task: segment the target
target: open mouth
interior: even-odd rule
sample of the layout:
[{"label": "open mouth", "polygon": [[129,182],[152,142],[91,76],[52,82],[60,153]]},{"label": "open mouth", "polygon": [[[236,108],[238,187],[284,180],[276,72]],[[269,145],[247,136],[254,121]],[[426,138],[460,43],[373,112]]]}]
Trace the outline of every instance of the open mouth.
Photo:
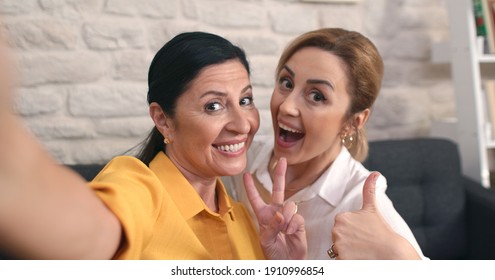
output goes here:
[{"label": "open mouth", "polygon": [[213,145],[213,147],[214,147],[220,151],[230,153],[235,153],[243,149],[245,145],[246,142],[241,142],[236,144],[222,145]]},{"label": "open mouth", "polygon": [[283,141],[289,143],[295,142],[303,138],[305,134],[304,132],[294,129],[280,123],[279,124],[279,138]]}]

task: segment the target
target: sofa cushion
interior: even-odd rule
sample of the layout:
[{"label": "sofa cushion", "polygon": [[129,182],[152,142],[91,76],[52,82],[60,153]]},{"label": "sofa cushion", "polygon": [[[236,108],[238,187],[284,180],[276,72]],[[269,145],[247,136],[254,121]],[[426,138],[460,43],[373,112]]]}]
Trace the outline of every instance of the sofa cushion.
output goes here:
[{"label": "sofa cushion", "polygon": [[363,164],[370,170],[375,170],[380,172],[387,178],[388,184],[387,194],[393,202],[395,207],[410,227],[425,255],[433,259],[457,259],[465,257],[467,253],[465,210],[465,195],[460,168],[460,161],[457,146],[449,140],[426,138],[424,139],[390,140],[376,141],[370,143],[370,149],[368,158]]}]

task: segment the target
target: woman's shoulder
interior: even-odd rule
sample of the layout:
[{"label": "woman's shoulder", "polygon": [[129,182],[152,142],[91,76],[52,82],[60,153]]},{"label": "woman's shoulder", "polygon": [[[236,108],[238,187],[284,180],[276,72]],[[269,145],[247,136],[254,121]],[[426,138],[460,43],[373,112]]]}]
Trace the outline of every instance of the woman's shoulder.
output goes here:
[{"label": "woman's shoulder", "polygon": [[95,177],[90,183],[93,187],[99,186],[97,188],[117,188],[121,190],[128,189],[161,189],[161,185],[156,175],[149,167],[136,157],[130,156],[117,156],[109,161],[105,166]]},{"label": "woman's shoulder", "polygon": [[[368,169],[360,162],[356,160],[349,154],[346,163],[348,169],[349,175],[349,182],[353,185],[358,187],[361,189],[366,179],[370,176],[373,171]],[[376,189],[377,193],[381,192],[385,193],[387,186],[387,182],[386,177],[381,173],[376,182]]]},{"label": "woman's shoulder", "polygon": [[[347,199],[354,199],[359,204],[362,198],[362,190],[365,182],[367,178],[371,175],[373,171],[368,170],[362,163],[350,157],[347,163],[347,172],[348,172],[346,193]],[[375,193],[378,198],[385,196],[386,198],[387,181],[386,177],[381,173],[377,180],[375,184]]]},{"label": "woman's shoulder", "polygon": [[[362,189],[367,178],[371,175],[373,171],[370,171],[363,167],[359,171],[355,170],[351,176],[352,180],[350,180],[359,192],[361,195]],[[382,174],[380,172],[380,175],[377,180],[375,184],[375,193],[378,195],[385,195],[385,194],[387,187],[387,181],[386,177]]]},{"label": "woman's shoulder", "polygon": [[139,172],[139,173],[151,171],[148,166],[143,163],[142,161],[135,157],[131,156],[117,156],[109,161],[95,178],[96,180],[101,174],[114,173],[120,173],[127,174],[135,172]]},{"label": "woman's shoulder", "polygon": [[119,166],[126,165],[124,166],[143,167],[147,167],[141,160],[133,156],[123,155],[121,156],[117,156],[113,158],[107,163],[106,167],[109,166]]},{"label": "woman's shoulder", "polygon": [[[138,211],[145,213],[151,217],[157,216],[162,204],[165,191],[162,184],[157,176],[149,167],[136,157],[130,156],[117,156],[109,161],[105,167],[100,172],[92,181],[87,184],[104,200],[108,207],[112,209],[116,212],[120,209],[142,209]],[[119,216],[126,217],[128,213],[120,213]]]}]

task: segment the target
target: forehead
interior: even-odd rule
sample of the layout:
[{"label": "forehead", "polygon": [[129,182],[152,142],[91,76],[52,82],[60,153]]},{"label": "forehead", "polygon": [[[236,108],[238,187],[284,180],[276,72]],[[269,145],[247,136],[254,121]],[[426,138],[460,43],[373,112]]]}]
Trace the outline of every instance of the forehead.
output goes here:
[{"label": "forehead", "polygon": [[249,83],[249,75],[243,64],[237,60],[230,60],[225,62],[208,66],[202,69],[191,83],[191,88],[204,87],[210,85],[221,85],[225,87],[230,87],[234,86],[239,83]]},{"label": "forehead", "polygon": [[309,76],[316,76],[312,78],[325,78],[333,80],[335,82],[340,81],[344,82],[347,81],[346,65],[340,57],[328,51],[315,47],[305,47],[294,53],[288,60],[286,64],[289,67],[294,70],[296,75]]},{"label": "forehead", "polygon": [[249,75],[243,64],[236,60],[230,60],[225,62],[208,66],[202,69],[195,78],[191,81],[186,89],[178,99],[177,106],[178,110],[191,107],[203,106],[204,101],[212,96],[218,96],[222,95],[226,98],[231,98],[238,99],[250,86],[250,82]]}]

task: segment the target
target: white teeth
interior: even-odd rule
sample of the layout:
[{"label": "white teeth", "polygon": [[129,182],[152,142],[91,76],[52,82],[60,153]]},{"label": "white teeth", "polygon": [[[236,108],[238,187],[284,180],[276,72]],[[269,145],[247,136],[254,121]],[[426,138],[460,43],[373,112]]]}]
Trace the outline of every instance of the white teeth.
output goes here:
[{"label": "white teeth", "polygon": [[279,127],[283,129],[292,133],[304,133],[301,131],[299,131],[291,128],[280,123],[279,122]]},{"label": "white teeth", "polygon": [[242,142],[240,143],[228,145],[222,145],[217,147],[219,150],[227,152],[236,152],[243,148],[245,144],[245,142]]}]

